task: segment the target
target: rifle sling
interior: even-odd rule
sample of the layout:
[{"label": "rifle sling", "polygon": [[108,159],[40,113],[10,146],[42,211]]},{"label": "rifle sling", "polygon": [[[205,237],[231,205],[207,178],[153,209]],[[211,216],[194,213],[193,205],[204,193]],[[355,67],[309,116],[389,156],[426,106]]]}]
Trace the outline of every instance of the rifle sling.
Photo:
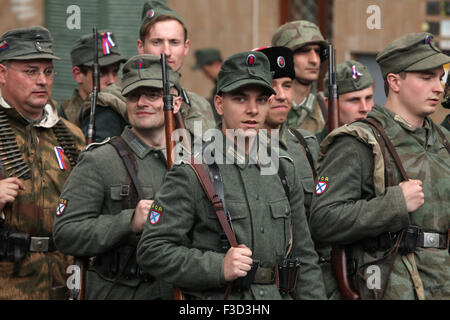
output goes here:
[{"label": "rifle sling", "polygon": [[137,176],[137,170],[134,157],[132,155],[132,151],[129,147],[121,137],[116,137],[108,141],[116,150],[122,159],[129,175],[136,189],[138,196],[138,201],[144,199],[143,192],[139,183]]},{"label": "rifle sling", "polygon": [[303,147],[305,152],[312,171],[314,180],[316,178],[317,174],[311,152],[306,140],[305,139],[301,133],[297,130],[293,128],[289,128],[288,130],[294,135]]}]

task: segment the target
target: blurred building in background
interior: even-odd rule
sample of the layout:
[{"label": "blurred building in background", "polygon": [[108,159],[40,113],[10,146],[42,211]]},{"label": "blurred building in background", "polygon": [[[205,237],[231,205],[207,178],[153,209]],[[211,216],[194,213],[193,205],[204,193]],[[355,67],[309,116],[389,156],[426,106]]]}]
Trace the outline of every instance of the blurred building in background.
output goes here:
[{"label": "blurred building in background", "polygon": [[[337,62],[340,63],[347,59],[355,59],[367,65],[376,81],[375,99],[376,103],[383,104],[385,100],[381,75],[375,60],[376,54],[392,40],[406,33],[427,31],[433,34],[442,50],[450,52],[450,1],[422,0],[272,0],[168,0],[169,5],[180,14],[186,24],[191,45],[190,53],[182,70],[181,82],[187,88],[207,97],[212,89],[212,84],[190,68],[195,62],[194,49],[213,46],[218,48],[225,57],[237,52],[268,45],[276,28],[287,21],[303,19],[315,22],[320,28],[324,36],[334,44],[337,51]],[[75,84],[71,74],[70,51],[73,44],[81,35],[91,32],[94,22],[101,29],[111,29],[116,35],[122,54],[129,58],[137,53],[136,48],[141,12],[145,0],[121,1],[115,0],[0,0],[0,34],[13,28],[43,25],[51,31],[55,41],[54,47],[56,54],[63,59],[55,63],[58,73],[55,80],[53,98],[60,102],[70,97]],[[440,108],[433,117],[437,122],[450,112]]]}]

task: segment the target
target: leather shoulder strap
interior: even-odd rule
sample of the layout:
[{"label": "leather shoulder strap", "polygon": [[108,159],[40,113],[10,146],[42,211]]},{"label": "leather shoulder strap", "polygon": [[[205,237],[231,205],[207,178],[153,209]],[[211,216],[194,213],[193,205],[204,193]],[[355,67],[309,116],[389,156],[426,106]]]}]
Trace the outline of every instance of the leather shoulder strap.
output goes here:
[{"label": "leather shoulder strap", "polygon": [[408,176],[396,151],[395,148],[383,129],[379,123],[375,120],[371,118],[367,118],[363,120],[361,120],[361,121],[369,125],[374,131],[375,135],[377,139],[382,138],[385,145],[389,151],[392,156],[397,167],[399,169],[402,176],[403,181],[407,181],[409,180]]},{"label": "leather shoulder strap", "polygon": [[312,171],[314,180],[316,178],[317,174],[311,152],[306,140],[305,139],[301,133],[297,130],[293,128],[288,128],[288,129],[297,139],[303,147],[305,152]]},{"label": "leather shoulder strap", "polygon": [[437,124],[436,126],[433,122],[433,126],[437,129],[436,130],[443,141],[443,144],[444,146],[447,150],[450,155],[450,145],[442,130],[441,130]]},{"label": "leather shoulder strap", "polygon": [[207,173],[201,164],[196,164],[193,158],[191,162],[192,163],[188,163],[196,174],[197,177],[204,190],[206,195],[213,205],[220,224],[229,242],[232,247],[237,247],[238,245],[235,235],[228,222],[225,214],[224,207],[222,202],[216,193],[209,177]]},{"label": "leather shoulder strap", "polygon": [[131,150],[124,140],[120,137],[116,137],[108,142],[116,149],[116,150],[123,161],[127,171],[136,189],[138,196],[138,200],[144,199],[143,193],[139,182],[137,177],[137,173],[136,162]]}]

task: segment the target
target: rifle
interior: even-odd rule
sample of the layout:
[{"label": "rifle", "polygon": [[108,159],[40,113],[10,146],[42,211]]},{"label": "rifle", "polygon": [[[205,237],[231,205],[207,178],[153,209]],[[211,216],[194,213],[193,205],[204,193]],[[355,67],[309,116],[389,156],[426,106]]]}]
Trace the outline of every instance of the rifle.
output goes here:
[{"label": "rifle", "polygon": [[93,90],[91,100],[90,115],[88,127],[87,132],[87,144],[91,144],[91,143],[95,142],[95,111],[97,100],[99,88],[99,74],[98,51],[98,34],[96,26],[94,24],[93,30],[94,50],[92,72],[93,86]]},{"label": "rifle", "polygon": [[162,78],[163,80],[163,99],[164,105],[163,109],[164,111],[165,127],[166,147],[168,167],[168,170],[170,170],[173,164],[173,151],[175,147],[175,141],[172,141],[172,134],[175,130],[175,121],[173,103],[173,98],[170,92],[170,85],[168,77],[167,68],[167,62],[166,57],[163,52],[161,55]]},{"label": "rifle", "polygon": [[[97,28],[94,24],[93,29],[93,38],[94,42],[93,49],[93,64],[92,68],[93,90],[91,100],[90,115],[88,127],[87,132],[87,144],[95,143],[95,110],[97,102],[98,91],[99,87],[99,74],[98,51],[98,35]],[[77,300],[85,300],[85,293],[86,273],[89,263],[89,257],[74,257],[74,264],[77,265],[80,271],[80,289],[73,289],[71,293],[72,299]]]},{"label": "rifle", "polygon": [[447,74],[446,78],[446,82],[444,90],[444,95],[442,103],[442,106],[447,109],[450,109],[450,96],[449,92],[450,86],[450,71],[448,71]]},{"label": "rifle", "polygon": [[[339,127],[339,109],[338,94],[336,78],[336,52],[332,44],[329,44],[328,49],[328,65],[329,81],[328,86],[329,90],[328,103],[328,129],[329,133]],[[347,258],[344,246],[334,245],[332,248],[331,257],[334,273],[335,273],[340,291],[344,299],[349,300],[360,300],[360,296],[353,289],[349,281],[347,271]]]}]

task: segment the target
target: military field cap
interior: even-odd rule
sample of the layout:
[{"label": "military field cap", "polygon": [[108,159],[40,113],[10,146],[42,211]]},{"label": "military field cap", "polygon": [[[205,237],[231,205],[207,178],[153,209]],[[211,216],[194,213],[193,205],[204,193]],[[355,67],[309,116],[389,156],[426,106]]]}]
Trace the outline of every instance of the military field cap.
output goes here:
[{"label": "military field cap", "polygon": [[218,49],[214,48],[202,48],[204,49],[199,49],[195,51],[196,63],[192,69],[197,70],[201,68],[206,65],[210,64],[216,61],[222,61],[222,57],[220,52]]},{"label": "military field cap", "polygon": [[420,71],[432,69],[448,63],[450,62],[450,57],[443,53],[441,51],[436,45],[433,39],[433,35],[426,33],[417,33],[413,34],[408,34],[393,41],[389,44],[377,55],[376,60],[380,67],[383,78],[385,79],[388,74],[391,73],[397,74],[403,71]]},{"label": "military field cap", "polygon": [[[146,87],[163,88],[162,77],[162,69],[160,59],[160,57],[149,54],[145,54],[141,55],[137,55],[128,60],[123,66],[122,75],[122,95],[126,95],[137,88],[145,86]],[[179,76],[178,72],[174,71],[168,64],[167,67],[168,77],[171,87],[175,85],[178,80]]]},{"label": "military field cap", "polygon": [[52,45],[53,39],[48,29],[40,26],[36,26],[34,27],[11,30],[3,34],[0,38],[0,61],[9,60],[21,60],[44,59],[55,59],[59,60],[61,59],[55,56],[52,50]]},{"label": "military field cap", "polygon": [[[102,31],[98,33],[98,60],[100,66],[105,66],[120,62],[118,63],[126,62],[125,58],[121,56],[118,48],[118,44],[114,34],[110,31]],[[93,64],[93,59],[94,37],[92,33],[88,33],[77,40],[70,53],[71,56],[72,66],[79,66],[81,65],[91,67]]]},{"label": "military field cap", "polygon": [[264,47],[262,48],[254,49],[254,51],[258,51],[264,53],[268,59],[270,63],[270,69],[272,73],[274,79],[286,77],[293,79],[295,78],[295,72],[293,58],[293,53],[289,48],[285,47]]},{"label": "military field cap", "polygon": [[[358,91],[365,89],[372,85],[374,81],[366,66],[356,61],[350,60],[336,66],[336,78],[338,89],[338,95],[343,94],[351,92]],[[329,76],[328,71],[323,82],[324,86],[324,95],[328,97],[328,86]]]},{"label": "military field cap", "polygon": [[165,15],[171,16],[177,20],[184,26],[184,23],[180,16],[172,9],[168,5],[166,0],[152,0],[144,4],[141,17],[142,21],[141,24],[141,28],[146,24],[152,20],[160,16]]},{"label": "military field cap", "polygon": [[309,21],[303,20],[289,22],[279,27],[276,31],[272,39],[272,46],[282,46],[287,47],[294,51],[306,45],[313,44],[319,44],[322,48],[326,47],[328,43],[323,37],[317,25]]},{"label": "military field cap", "polygon": [[217,89],[217,93],[223,92],[227,93],[247,85],[259,85],[265,88],[272,94],[276,94],[275,90],[272,87],[272,75],[270,71],[270,64],[268,58],[263,53],[255,51],[251,51],[247,52],[240,52],[229,57],[223,62],[218,75]]}]

